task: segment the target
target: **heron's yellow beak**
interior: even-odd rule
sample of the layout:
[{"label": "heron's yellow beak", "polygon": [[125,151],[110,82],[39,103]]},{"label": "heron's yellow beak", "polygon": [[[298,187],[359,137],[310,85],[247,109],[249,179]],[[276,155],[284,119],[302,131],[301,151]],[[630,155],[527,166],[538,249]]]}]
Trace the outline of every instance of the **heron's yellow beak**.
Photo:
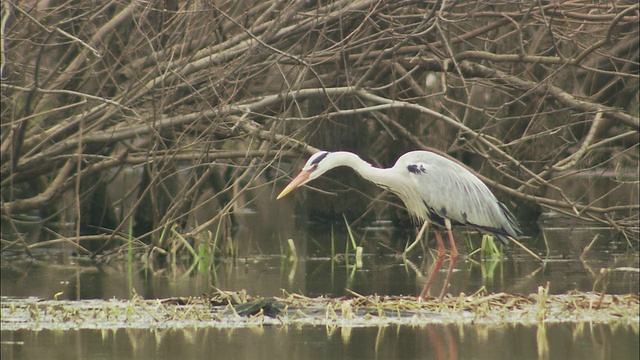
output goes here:
[{"label": "heron's yellow beak", "polygon": [[277,197],[277,199],[280,199],[298,187],[305,182],[308,178],[311,172],[310,170],[305,170],[307,171],[302,171],[285,187]]}]

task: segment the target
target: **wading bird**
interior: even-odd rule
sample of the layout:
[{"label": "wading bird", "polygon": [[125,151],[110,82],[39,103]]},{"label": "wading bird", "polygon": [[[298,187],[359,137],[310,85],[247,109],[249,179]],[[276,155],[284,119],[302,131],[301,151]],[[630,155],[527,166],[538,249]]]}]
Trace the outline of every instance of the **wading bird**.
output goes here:
[{"label": "wading bird", "polygon": [[438,248],[438,255],[431,274],[419,298],[425,298],[444,259],[445,250],[440,231],[444,227],[447,232],[451,248],[450,264],[439,299],[442,299],[450,281],[450,276],[458,254],[452,231],[453,225],[466,225],[494,235],[506,245],[509,237],[517,238],[521,234],[516,219],[503,203],[499,202],[490,190],[478,177],[461,165],[436,153],[427,151],[412,151],[401,156],[393,167],[384,169],[375,167],[363,160],[356,154],[342,151],[336,152],[320,151],[311,156],[300,172],[282,191],[276,198],[280,199],[295,189],[319,177],[327,171],[340,166],[350,167],[362,177],[395,194],[402,200],[411,216],[418,222],[428,222],[435,225],[434,231]]}]

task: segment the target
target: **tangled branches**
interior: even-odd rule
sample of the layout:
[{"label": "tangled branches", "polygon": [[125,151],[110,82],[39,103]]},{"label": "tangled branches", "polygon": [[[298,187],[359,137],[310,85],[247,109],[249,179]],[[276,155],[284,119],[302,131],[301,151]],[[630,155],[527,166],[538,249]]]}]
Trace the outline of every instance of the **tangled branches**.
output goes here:
[{"label": "tangled branches", "polygon": [[[216,200],[219,211],[213,218],[191,224],[191,235],[199,234],[231,211],[246,191],[271,187],[283,157],[315,150],[311,145],[326,147],[355,144],[371,159],[393,158],[408,148],[435,148],[472,163],[487,182],[506,196],[572,216],[612,226],[636,238],[638,201],[618,204],[585,203],[558,183],[572,174],[612,171],[616,189],[631,184],[637,189],[638,133],[638,3],[551,2],[482,2],[346,0],[319,2],[274,0],[249,2],[113,1],[88,3],[71,1],[59,6],[5,1],[2,10],[2,133],[2,217],[13,220],[17,214],[37,210],[45,220],[72,209],[78,217],[89,217],[90,225],[118,234],[133,216],[138,236],[158,234],[174,224],[185,226],[204,201]],[[143,167],[142,179],[124,195],[130,201],[117,212],[118,201],[97,197],[116,172]],[[84,205],[100,203],[101,214],[97,220],[86,214]],[[338,136],[324,134],[326,126],[341,129]],[[82,221],[78,218],[77,237],[84,234]],[[207,188],[214,191],[202,200]],[[633,169],[630,178],[622,170]]]}]

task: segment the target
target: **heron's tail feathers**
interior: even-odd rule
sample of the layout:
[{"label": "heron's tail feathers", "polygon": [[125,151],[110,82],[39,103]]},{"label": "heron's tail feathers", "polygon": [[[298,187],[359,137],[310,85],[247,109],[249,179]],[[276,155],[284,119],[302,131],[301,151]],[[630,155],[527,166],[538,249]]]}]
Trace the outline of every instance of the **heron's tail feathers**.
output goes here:
[{"label": "heron's tail feathers", "polygon": [[[523,234],[519,227],[518,221],[515,217],[503,203],[499,202],[498,203],[507,221],[503,226],[503,229],[507,235],[511,236],[517,240]],[[508,244],[508,238],[504,235],[500,234],[496,234],[503,244]]]}]

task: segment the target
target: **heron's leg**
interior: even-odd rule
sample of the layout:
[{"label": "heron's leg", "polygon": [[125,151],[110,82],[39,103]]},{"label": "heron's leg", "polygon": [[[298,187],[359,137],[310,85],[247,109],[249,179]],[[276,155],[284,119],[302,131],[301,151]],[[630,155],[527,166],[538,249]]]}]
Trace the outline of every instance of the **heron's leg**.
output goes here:
[{"label": "heron's leg", "polygon": [[414,242],[408,247],[407,247],[403,253],[403,257],[410,252],[409,251],[411,250],[421,241],[424,233],[428,228],[429,226],[429,222],[425,221],[422,226],[418,233]]},{"label": "heron's leg", "polygon": [[452,227],[451,223],[449,219],[445,219],[445,223],[447,230],[448,236],[450,243],[451,248],[450,253],[451,253],[451,257],[455,257],[454,258],[458,256],[458,253],[457,248],[455,244],[453,235],[452,231]]},{"label": "heron's leg", "polygon": [[420,295],[420,298],[424,298],[426,297],[431,286],[435,278],[436,274],[440,268],[444,259],[445,253],[445,249],[440,232],[436,227],[434,232],[436,238],[438,250],[438,254],[432,271],[426,285],[425,286]]},{"label": "heron's leg", "polygon": [[445,280],[443,287],[439,296],[439,300],[442,300],[447,289],[448,289],[450,282],[450,278],[453,269],[455,265],[458,254],[457,248],[456,248],[452,231],[451,223],[449,219],[445,219],[445,225],[446,227],[451,249],[450,261]]}]

